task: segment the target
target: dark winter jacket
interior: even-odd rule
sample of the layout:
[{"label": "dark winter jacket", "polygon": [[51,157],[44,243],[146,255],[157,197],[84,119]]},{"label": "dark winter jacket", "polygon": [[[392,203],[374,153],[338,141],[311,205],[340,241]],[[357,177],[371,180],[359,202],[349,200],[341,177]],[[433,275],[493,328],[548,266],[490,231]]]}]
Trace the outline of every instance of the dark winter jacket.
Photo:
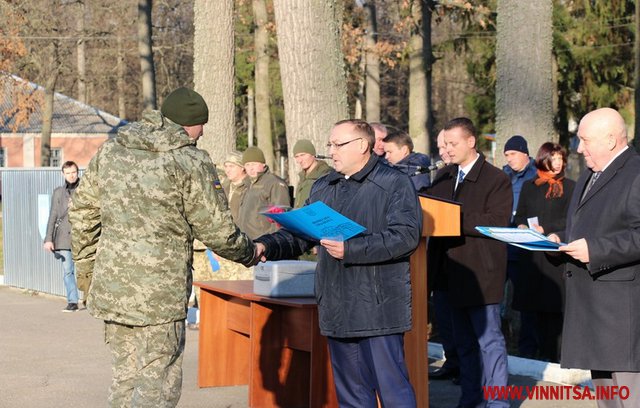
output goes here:
[{"label": "dark winter jacket", "polygon": [[[348,178],[334,170],[314,183],[307,204],[320,200],[330,207],[365,227],[365,232],[346,241],[344,259],[338,260],[329,255],[323,247],[318,246],[318,264],[316,270],[315,291],[318,304],[320,328],[322,335],[343,338],[376,336],[400,333],[411,330],[411,291],[409,267],[409,257],[416,248],[421,235],[422,217],[415,189],[406,175],[381,163],[378,157],[372,155],[364,168]],[[288,231],[283,229],[273,234],[262,236],[257,241],[267,245],[267,259],[283,259],[294,258],[318,243],[294,236]]]},{"label": "dark winter jacket", "polygon": [[430,175],[428,171],[423,173],[419,170],[426,169],[431,165],[431,161],[429,157],[421,153],[414,152],[398,162],[395,166],[401,171],[408,174],[417,192],[430,187]]}]

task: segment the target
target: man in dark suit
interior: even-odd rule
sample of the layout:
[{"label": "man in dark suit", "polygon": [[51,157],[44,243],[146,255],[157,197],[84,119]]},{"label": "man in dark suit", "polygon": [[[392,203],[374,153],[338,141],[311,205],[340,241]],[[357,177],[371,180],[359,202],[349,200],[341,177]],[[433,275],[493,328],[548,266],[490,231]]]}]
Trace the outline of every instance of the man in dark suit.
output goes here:
[{"label": "man in dark suit", "polygon": [[627,145],[626,125],[620,114],[613,109],[605,108],[590,112],[581,119],[578,131],[579,143],[578,152],[583,154],[588,168],[578,180],[568,212],[566,236],[551,234],[551,238],[558,241],[562,238],[568,244],[559,248],[570,257],[566,267],[566,301],[562,343],[561,366],[566,367],[591,369],[594,385],[628,387],[629,398],[625,400],[598,400],[598,407],[640,407],[640,156]]},{"label": "man in dark suit", "polygon": [[[446,124],[444,136],[446,148],[452,164],[439,171],[428,193],[441,198],[462,202],[462,236],[453,238],[431,238],[429,244],[429,270],[445,271],[448,276],[448,288],[452,310],[454,339],[460,362],[460,381],[462,392],[459,407],[476,407],[483,402],[482,386],[506,386],[508,378],[506,344],[500,328],[500,303],[503,297],[506,268],[506,244],[485,237],[475,230],[475,226],[508,226],[511,215],[513,196],[510,181],[506,174],[486,161],[476,150],[477,130],[469,118],[456,118]],[[509,401],[492,399],[486,402],[488,407],[509,407]]]}]

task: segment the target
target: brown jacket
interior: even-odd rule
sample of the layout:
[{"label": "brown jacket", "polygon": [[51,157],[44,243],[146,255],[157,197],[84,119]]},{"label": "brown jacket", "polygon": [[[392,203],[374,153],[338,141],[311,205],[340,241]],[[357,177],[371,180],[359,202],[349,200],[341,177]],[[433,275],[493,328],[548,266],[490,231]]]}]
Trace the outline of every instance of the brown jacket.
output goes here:
[{"label": "brown jacket", "polygon": [[264,234],[271,233],[278,230],[277,225],[268,221],[267,217],[259,213],[261,211],[272,205],[291,206],[290,197],[288,187],[284,180],[266,170],[254,179],[250,178],[250,186],[241,201],[238,217],[236,222],[240,229],[248,235],[251,239],[255,239]]},{"label": "brown jacket", "polygon": [[227,177],[222,183],[223,189],[227,196],[229,205],[234,221],[237,222],[239,216],[240,206],[243,198],[251,184],[250,179],[247,175],[240,183],[236,184],[232,183]]},{"label": "brown jacket", "polygon": [[456,307],[476,306],[499,303],[503,297],[507,261],[506,244],[484,236],[475,230],[475,226],[508,226],[511,216],[513,195],[510,181],[506,174],[486,161],[484,156],[480,156],[454,194],[455,185],[458,169],[458,165],[450,165],[440,170],[427,194],[446,199],[461,202],[462,224],[461,236],[450,238],[433,238],[429,239],[428,262],[429,273],[446,274],[441,282],[446,282],[452,303]]}]

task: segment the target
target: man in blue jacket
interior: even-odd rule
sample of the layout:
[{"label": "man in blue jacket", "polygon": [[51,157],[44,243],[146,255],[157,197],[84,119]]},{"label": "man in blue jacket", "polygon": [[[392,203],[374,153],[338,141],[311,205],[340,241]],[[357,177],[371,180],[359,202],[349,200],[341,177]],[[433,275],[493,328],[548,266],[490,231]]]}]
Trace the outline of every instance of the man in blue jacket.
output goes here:
[{"label": "man in blue jacket", "polygon": [[[529,155],[528,145],[526,140],[523,136],[515,135],[508,139],[504,146],[504,156],[507,163],[502,169],[510,178],[513,194],[513,203],[510,223],[514,226],[513,221],[518,205],[520,193],[525,182],[536,177],[537,171],[534,161]],[[507,283],[505,289],[505,298],[501,307],[501,313],[505,321],[507,333],[512,334],[513,327],[514,313],[511,309],[513,293],[521,293],[522,281],[519,274],[523,273],[518,270],[518,262],[522,250],[512,246],[508,247],[507,279],[512,283]],[[538,343],[536,336],[536,330],[535,313],[523,311],[520,314],[520,328],[518,340],[518,350],[521,357],[536,358]]]},{"label": "man in blue jacket", "polygon": [[412,139],[406,132],[396,130],[390,132],[383,140],[384,144],[385,156],[387,162],[401,171],[408,174],[414,185],[416,191],[421,191],[429,187],[430,183],[429,166],[432,164],[430,158],[424,154],[413,151],[414,147]]},{"label": "man in blue jacket", "polygon": [[[320,201],[365,227],[365,232],[344,242],[324,239],[319,242],[315,287],[321,334],[327,335],[338,401],[341,407],[376,407],[376,393],[385,407],[416,407],[415,395],[409,380],[404,358],[403,333],[411,329],[411,288],[408,258],[417,246],[421,235],[421,212],[416,193],[410,179],[400,172],[380,163],[380,158],[372,153],[375,142],[374,132],[369,124],[360,120],[346,120],[337,123],[332,130],[327,147],[336,169],[314,182],[307,204]],[[318,243],[294,235],[285,229],[256,239],[258,251],[270,260],[289,259],[298,256]]]}]

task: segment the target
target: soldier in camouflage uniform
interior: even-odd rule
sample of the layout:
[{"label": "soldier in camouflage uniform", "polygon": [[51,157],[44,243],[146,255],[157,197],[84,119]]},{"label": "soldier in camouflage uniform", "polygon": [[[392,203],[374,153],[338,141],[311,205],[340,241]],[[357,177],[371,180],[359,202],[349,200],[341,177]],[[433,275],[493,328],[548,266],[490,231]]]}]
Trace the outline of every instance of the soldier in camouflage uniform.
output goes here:
[{"label": "soldier in camouflage uniform", "polygon": [[73,240],[72,246],[77,268],[82,273],[94,272],[87,307],[92,316],[105,321],[105,341],[112,354],[113,378],[109,394],[109,402],[111,407],[176,407],[181,394],[183,353],[185,342],[185,322],[188,298],[191,288],[191,269],[194,237],[227,258],[250,265],[254,257],[254,245],[234,224],[214,167],[207,153],[197,148],[196,143],[208,118],[208,109],[202,97],[191,89],[179,88],[167,97],[160,111],[147,111],[141,120],[121,128],[115,139],[106,141],[92,160],[74,197],[70,213]]},{"label": "soldier in camouflage uniform", "polygon": [[226,177],[222,182],[222,186],[228,198],[229,204],[234,220],[237,220],[239,216],[240,205],[244,196],[251,184],[250,180],[244,168],[242,161],[242,155],[237,152],[231,152],[224,161],[224,170]]}]

